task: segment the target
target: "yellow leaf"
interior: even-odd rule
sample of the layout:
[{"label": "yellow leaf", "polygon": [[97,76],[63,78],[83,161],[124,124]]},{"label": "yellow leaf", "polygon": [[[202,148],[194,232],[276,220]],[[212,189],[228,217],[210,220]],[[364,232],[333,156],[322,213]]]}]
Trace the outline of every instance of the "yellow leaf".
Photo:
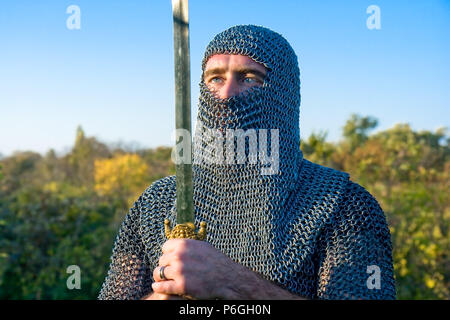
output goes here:
[{"label": "yellow leaf", "polygon": [[425,283],[427,287],[431,289],[435,287],[436,283],[436,281],[432,279],[427,276],[426,275]]}]

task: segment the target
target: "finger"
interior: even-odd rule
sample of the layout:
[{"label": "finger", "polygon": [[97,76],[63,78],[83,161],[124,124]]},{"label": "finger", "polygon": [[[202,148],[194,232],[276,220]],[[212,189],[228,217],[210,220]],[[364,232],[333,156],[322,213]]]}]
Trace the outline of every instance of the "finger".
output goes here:
[{"label": "finger", "polygon": [[180,258],[176,253],[172,252],[168,253],[166,253],[162,255],[159,259],[159,263],[158,261],[159,266],[167,265],[171,265],[175,263],[179,262]]},{"label": "finger", "polygon": [[187,249],[192,249],[197,247],[200,244],[205,242],[197,240],[189,239],[170,239],[163,244],[162,248],[162,252],[164,253],[168,253],[176,251],[181,252],[189,250]]},{"label": "finger", "polygon": [[155,282],[152,284],[152,288],[154,292],[171,295],[182,295],[186,294],[184,286],[184,283],[181,281],[167,280],[165,281]]},{"label": "finger", "polygon": [[184,243],[187,240],[185,239],[170,239],[163,244],[162,248],[162,252],[164,253],[168,253],[180,248],[182,248]]},{"label": "finger", "polygon": [[[153,274],[153,279],[158,282],[161,281],[163,281],[173,279],[173,271],[172,273],[170,269],[172,269],[171,266],[167,265],[162,265],[164,266],[159,266],[154,269]],[[163,270],[163,271],[160,270],[164,269]]]}]

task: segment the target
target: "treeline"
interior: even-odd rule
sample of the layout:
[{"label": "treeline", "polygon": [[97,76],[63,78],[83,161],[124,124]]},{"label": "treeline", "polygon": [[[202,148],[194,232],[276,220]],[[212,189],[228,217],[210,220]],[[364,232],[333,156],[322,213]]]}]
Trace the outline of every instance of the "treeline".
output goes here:
[{"label": "treeline", "polygon": [[[19,152],[0,161],[0,299],[95,299],[106,274],[114,240],[121,222],[131,205],[152,181],[175,173],[174,164],[170,161],[171,149],[167,147],[129,152],[124,148],[108,146],[91,137],[86,137],[82,129],[78,128],[74,146],[68,154],[58,157],[52,149],[45,156],[32,152]],[[66,282],[70,275],[66,272],[69,265],[78,265],[81,271],[81,289],[68,290]]]},{"label": "treeline", "polygon": [[[95,299],[106,274],[112,247],[118,229],[129,207],[152,181],[175,173],[170,148],[129,150],[126,146],[108,146],[92,137],[86,137],[82,129],[78,127],[74,146],[69,153],[58,157],[52,149],[45,156],[32,152],[19,152],[0,160],[0,299]],[[336,143],[326,142],[326,132],[314,133],[302,142],[301,148],[306,158],[317,163],[351,173],[352,180],[361,184],[377,198],[386,214],[391,231],[394,250],[394,264],[398,299],[449,299],[449,235],[450,219],[449,186],[450,174],[449,141],[445,129],[415,132],[405,123],[387,130],[369,134],[377,125],[377,119],[353,115],[343,126],[343,139]],[[66,271],[69,265],[78,265],[81,270],[81,289],[68,290],[66,284],[69,275]]]}]

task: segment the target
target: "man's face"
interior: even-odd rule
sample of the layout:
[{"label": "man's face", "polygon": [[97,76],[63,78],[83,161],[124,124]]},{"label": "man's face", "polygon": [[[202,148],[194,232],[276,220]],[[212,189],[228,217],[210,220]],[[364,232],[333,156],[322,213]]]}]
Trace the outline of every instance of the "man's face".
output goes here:
[{"label": "man's face", "polygon": [[243,92],[253,87],[260,87],[262,86],[267,72],[265,67],[261,64],[244,55],[217,54],[210,57],[206,64],[204,72],[204,83],[208,86],[209,90],[215,94],[218,98],[223,99],[238,95]]}]

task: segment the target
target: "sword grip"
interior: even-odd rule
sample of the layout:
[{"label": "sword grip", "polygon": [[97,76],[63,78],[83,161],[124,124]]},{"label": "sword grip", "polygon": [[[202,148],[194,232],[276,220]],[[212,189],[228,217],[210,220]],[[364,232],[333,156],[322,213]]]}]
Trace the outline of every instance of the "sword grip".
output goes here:
[{"label": "sword grip", "polygon": [[200,228],[197,234],[195,229],[195,225],[191,222],[181,224],[177,224],[173,229],[171,229],[169,220],[166,218],[164,222],[165,226],[165,234],[168,239],[186,239],[201,240],[205,240],[207,232],[206,228],[207,224],[203,220],[200,224]]}]

